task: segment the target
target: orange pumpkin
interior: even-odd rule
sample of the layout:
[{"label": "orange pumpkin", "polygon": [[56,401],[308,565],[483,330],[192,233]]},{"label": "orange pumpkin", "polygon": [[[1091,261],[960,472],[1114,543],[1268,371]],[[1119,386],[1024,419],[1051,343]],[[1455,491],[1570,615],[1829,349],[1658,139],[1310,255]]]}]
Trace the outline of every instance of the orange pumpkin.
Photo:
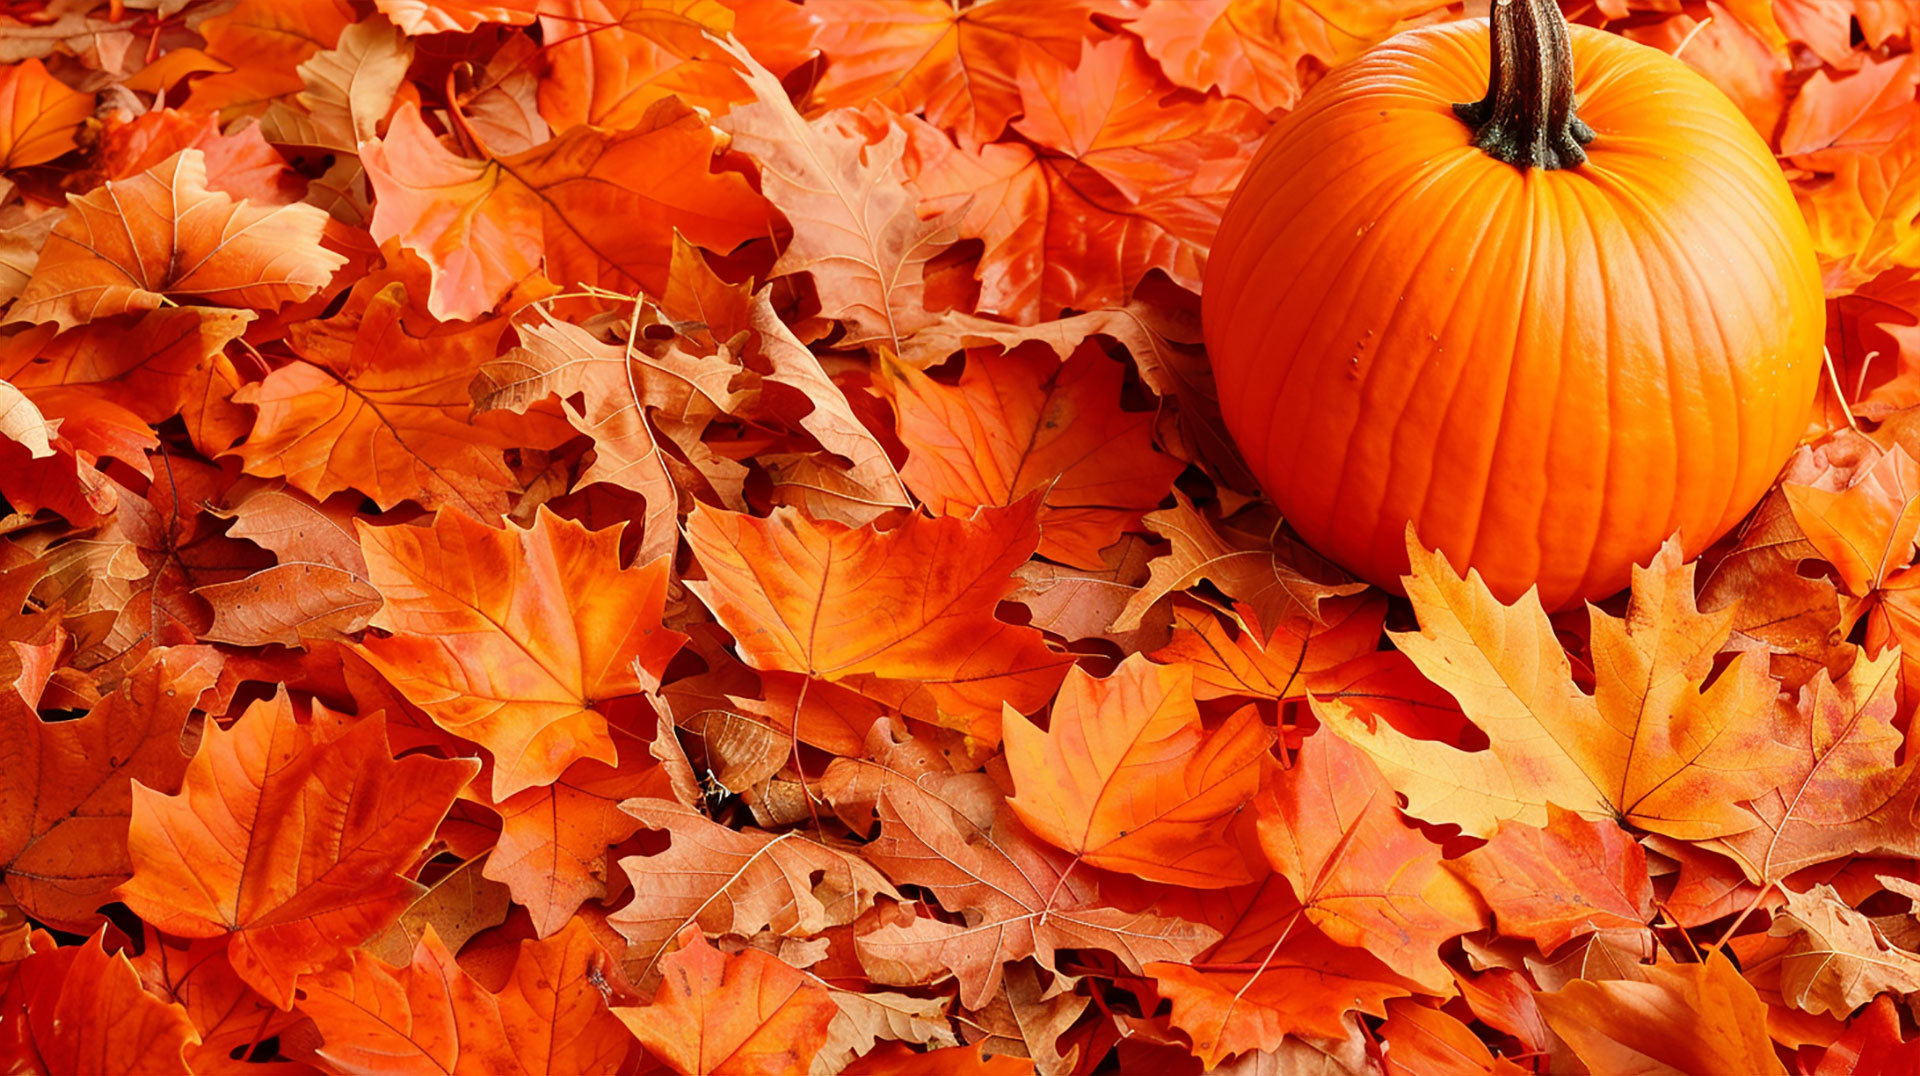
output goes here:
[{"label": "orange pumpkin", "polygon": [[1509,602],[1536,584],[1549,610],[1611,594],[1676,531],[1690,558],[1734,526],[1764,493],[1805,428],[1821,370],[1824,321],[1822,286],[1807,231],[1771,152],[1723,94],[1670,56],[1610,34],[1565,23],[1552,0],[1498,0],[1488,26],[1469,21],[1404,32],[1331,73],[1269,135],[1225,213],[1205,274],[1204,332],[1229,429],[1283,514],[1307,541],[1369,581],[1396,589],[1407,567],[1406,524]]}]

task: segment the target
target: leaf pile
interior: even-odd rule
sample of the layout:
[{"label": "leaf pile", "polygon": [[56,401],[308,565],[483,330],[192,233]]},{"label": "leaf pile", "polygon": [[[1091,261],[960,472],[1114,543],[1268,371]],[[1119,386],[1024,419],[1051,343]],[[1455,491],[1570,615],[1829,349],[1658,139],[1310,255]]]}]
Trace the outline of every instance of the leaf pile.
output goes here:
[{"label": "leaf pile", "polygon": [[1531,598],[1508,608],[1415,543],[1405,600],[1353,582],[1290,537],[1222,435],[1194,295],[1219,215],[1261,136],[1330,67],[1404,27],[1468,15],[1444,0],[500,0],[73,2],[0,6],[0,941],[0,1055],[10,1071],[1009,1073],[1868,1072],[1920,1070],[1913,1004],[1920,978],[1920,246],[1920,11],[1880,0],[1600,0],[1569,15],[1679,55],[1726,90],[1776,150],[1811,225],[1827,279],[1833,376],[1803,445],[1743,528],[1692,564],[1670,548],[1636,571],[1630,594],[1550,619]]}]

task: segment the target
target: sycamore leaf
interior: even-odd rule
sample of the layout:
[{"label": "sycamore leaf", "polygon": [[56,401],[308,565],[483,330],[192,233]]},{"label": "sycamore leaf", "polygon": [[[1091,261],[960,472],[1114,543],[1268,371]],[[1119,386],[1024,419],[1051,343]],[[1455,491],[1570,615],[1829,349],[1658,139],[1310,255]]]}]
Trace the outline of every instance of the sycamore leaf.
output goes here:
[{"label": "sycamore leaf", "polygon": [[1920,463],[1896,444],[1843,491],[1833,492],[1812,486],[1785,483],[1781,486],[1799,526],[1824,559],[1834,565],[1847,589],[1856,596],[1867,596],[1892,573],[1912,562],[1916,537],[1920,535]]},{"label": "sycamore leaf", "polygon": [[1084,569],[1101,566],[1100,553],[1162,500],[1184,464],[1154,450],[1151,441],[1153,415],[1120,409],[1123,369],[1095,346],[1081,346],[1063,363],[1037,348],[970,357],[957,385],[948,386],[904,364],[882,361],[882,383],[895,407],[898,434],[910,453],[901,475],[915,495],[937,515],[966,515],[981,504],[1008,505],[1037,490],[1044,490],[1040,555]]},{"label": "sycamore leaf", "polygon": [[1273,738],[1251,706],[1242,708],[1215,730],[1204,730],[1193,694],[1193,669],[1183,665],[1157,666],[1135,654],[1108,678],[1096,679],[1077,668],[1069,672],[1044,732],[1010,707],[1003,720],[1008,766],[1018,793],[1008,804],[1036,835],[1096,866],[1171,885],[1214,888],[1247,883],[1255,878],[1227,827],[1257,792]]},{"label": "sycamore leaf", "polygon": [[599,705],[605,700],[638,693],[654,685],[686,637],[661,625],[668,567],[663,560],[635,569],[619,569],[620,527],[591,532],[542,508],[531,528],[494,529],[452,511],[436,514],[431,527],[360,527],[370,580],[386,600],[373,625],[396,634],[363,642],[362,650],[387,678],[441,727],[486,746],[495,756],[491,795],[496,803],[527,787],[550,783],[580,759],[616,763],[615,748]]},{"label": "sycamore leaf", "polygon": [[1452,976],[1437,954],[1441,943],[1483,925],[1478,899],[1441,858],[1440,848],[1400,817],[1393,791],[1363,751],[1326,732],[1305,739],[1291,767],[1274,776],[1257,800],[1260,842],[1274,868],[1287,879],[1304,908],[1306,918],[1336,942],[1374,953],[1401,975],[1421,984],[1429,993],[1444,993]]},{"label": "sycamore leaf", "polygon": [[726,957],[709,945],[696,928],[681,932],[682,946],[663,961],[666,973],[651,1005],[613,1010],[635,1036],[678,1074],[701,1076],[710,1073],[752,1073],[767,1076],[807,1076],[814,1057],[826,1043],[829,1027],[838,1012],[826,988],[771,956],[750,948]]},{"label": "sycamore leaf", "polygon": [[847,322],[847,343],[883,342],[897,352],[906,336],[934,319],[924,304],[924,264],[954,237],[939,221],[922,221],[916,213],[916,200],[904,184],[904,134],[892,128],[875,142],[867,139],[860,114],[845,109],[810,122],[800,115],[777,79],[737,46],[729,46],[756,100],[732,111],[725,121],[735,146],[760,162],[762,191],[793,225],[793,239],[771,271],[774,276],[809,271],[819,294],[823,315]]},{"label": "sycamore leaf", "polygon": [[1693,604],[1693,567],[1682,563],[1677,542],[1668,542],[1648,567],[1634,566],[1632,599],[1624,618],[1591,612],[1596,693],[1587,696],[1572,680],[1569,661],[1533,594],[1502,606],[1472,569],[1462,579],[1441,556],[1408,538],[1412,571],[1405,580],[1421,629],[1390,636],[1427,678],[1450,691],[1491,744],[1477,753],[1410,737],[1383,723],[1369,727],[1345,702],[1314,699],[1314,710],[1334,731],[1367,751],[1408,801],[1407,812],[1426,821],[1459,824],[1467,833],[1490,838],[1503,818],[1544,826],[1549,801],[1593,818],[1612,818],[1686,841],[1736,835],[1757,823],[1737,802],[1766,791],[1794,753],[1769,733],[1776,688],[1764,663],[1740,654],[1703,689],[1732,620],[1730,611],[1702,615]]},{"label": "sycamore leaf", "polygon": [[49,236],[26,287],[12,307],[10,321],[55,322],[63,329],[114,314],[155,309],[167,300],[272,310],[291,300],[306,299],[324,286],[347,258],[320,245],[326,213],[301,203],[260,208],[208,188],[203,152],[187,148],[131,179],[112,181],[83,196],[70,196],[66,215]]},{"label": "sycamore leaf", "polygon": [[395,761],[389,753],[385,721],[377,716],[350,724],[329,740],[318,726],[297,724],[285,693],[251,707],[229,730],[209,726],[176,796],[136,784],[128,840],[134,876],[117,890],[120,898],[153,926],[180,937],[228,937],[234,969],[260,993],[284,1009],[293,998],[296,976],[319,969],[387,925],[422,889],[405,876],[478,764],[416,755]]},{"label": "sycamore leaf", "polygon": [[1789,1004],[1804,1011],[1845,1018],[1880,994],[1909,995],[1920,992],[1920,956],[1894,945],[1868,916],[1848,905],[1830,885],[1818,885],[1805,894],[1783,888],[1787,905],[1775,914],[1769,935],[1790,940],[1779,960],[1780,989]]},{"label": "sycamore leaf", "polygon": [[49,74],[39,59],[29,59],[23,63],[0,68],[0,127],[0,171],[22,168],[50,161],[77,147],[75,135],[93,112],[93,95],[77,92]]},{"label": "sycamore leaf", "polygon": [[764,519],[697,506],[687,521],[686,538],[707,577],[687,584],[738,641],[744,657],[757,668],[784,670],[841,682],[927,718],[936,715],[995,740],[1003,703],[1025,713],[1037,708],[1055,689],[1069,659],[1048,649],[1038,631],[997,620],[994,606],[1012,587],[1010,572],[1036,548],[1035,504],[1031,499],[1008,508],[980,508],[971,519],[910,517],[889,531],[812,520],[787,507]]},{"label": "sycamore leaf", "polygon": [[106,954],[103,929],[85,943],[36,951],[9,967],[9,986],[0,997],[0,1051],[18,1071],[90,1073],[187,1072],[184,1050],[198,1043],[199,1036],[184,1009],[162,1000],[146,992],[124,953]]},{"label": "sycamore leaf", "polygon": [[189,763],[180,746],[182,731],[203,690],[213,685],[219,659],[209,647],[173,647],[154,651],[131,671],[119,688],[81,719],[49,723],[41,720],[16,693],[0,694],[0,724],[5,727],[0,765],[0,859],[11,901],[43,922],[74,932],[89,930],[100,920],[97,910],[131,873],[127,831],[136,781],[147,788],[176,789]]},{"label": "sycamore leaf", "polygon": [[696,926],[703,934],[750,937],[763,931],[799,938],[817,935],[829,928],[853,922],[881,895],[901,899],[891,884],[863,859],[792,833],[780,835],[735,831],[715,823],[689,808],[663,799],[632,799],[620,807],[647,828],[668,833],[672,843],[663,853],[620,860],[635,889],[633,902],[608,918],[651,968],[666,946],[685,929]]},{"label": "sycamore leaf", "polygon": [[1249,101],[1263,112],[1292,107],[1303,90],[1302,63],[1310,60],[1329,67],[1391,35],[1407,21],[1446,6],[1437,0],[1185,0],[1181,3],[1150,5],[1127,25],[1177,84],[1203,91],[1213,89]]},{"label": "sycamore leaf", "polygon": [[427,309],[441,319],[473,318],[490,310],[517,284],[538,269],[561,286],[584,284],[622,292],[639,288],[658,295],[666,285],[675,230],[697,244],[726,251],[765,232],[764,203],[739,174],[709,171],[716,134],[693,109],[676,99],[662,99],[632,128],[612,133],[581,126],[522,154],[479,160],[454,155],[437,141],[412,104],[401,106],[382,140],[361,143],[361,154],[377,198],[369,230],[378,242],[396,239],[434,269]]},{"label": "sycamore leaf", "polygon": [[1538,829],[1504,820],[1493,840],[1458,860],[1457,870],[1480,894],[1492,911],[1501,934],[1529,938],[1548,956],[1576,936],[1596,930],[1643,927],[1652,918],[1653,886],[1648,875],[1646,853],[1630,835],[1609,821],[1590,821],[1550,804],[1547,825]]},{"label": "sycamore leaf", "polygon": [[1632,1076],[1660,1073],[1743,1073],[1755,1076],[1786,1076],[1766,1031],[1768,1008],[1725,955],[1714,951],[1703,964],[1663,965],[1634,968],[1640,978],[1604,981],[1576,980],[1558,990],[1535,994],[1545,1020],[1591,1071]]}]

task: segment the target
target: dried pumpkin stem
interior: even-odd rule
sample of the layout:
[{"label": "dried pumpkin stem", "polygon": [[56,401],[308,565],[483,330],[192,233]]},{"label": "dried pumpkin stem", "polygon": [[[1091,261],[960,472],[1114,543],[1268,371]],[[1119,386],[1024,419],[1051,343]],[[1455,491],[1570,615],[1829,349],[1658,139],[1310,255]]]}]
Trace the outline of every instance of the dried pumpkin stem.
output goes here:
[{"label": "dried pumpkin stem", "polygon": [[1550,170],[1577,167],[1588,159],[1583,147],[1594,139],[1594,132],[1575,115],[1573,65],[1568,28],[1555,0],[1495,0],[1491,13],[1491,65],[1488,91],[1483,100],[1454,104],[1455,114],[1475,129],[1474,144],[1489,155],[1524,170],[1537,167]]}]

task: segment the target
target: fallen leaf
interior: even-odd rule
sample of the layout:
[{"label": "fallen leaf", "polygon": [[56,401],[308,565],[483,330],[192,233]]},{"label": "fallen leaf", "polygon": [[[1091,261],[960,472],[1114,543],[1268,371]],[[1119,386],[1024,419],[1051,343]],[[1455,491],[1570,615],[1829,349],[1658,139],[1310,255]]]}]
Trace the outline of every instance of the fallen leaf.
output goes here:
[{"label": "fallen leaf", "polygon": [[1642,978],[1597,982],[1579,979],[1558,990],[1535,995],[1548,1024],[1570,1045],[1573,1053],[1593,1071],[1627,1075],[1679,1072],[1749,1073],[1758,1076],[1783,1076],[1786,1072],[1766,1034],[1767,1008],[1725,955],[1713,952],[1704,964],[1662,965],[1636,969]]},{"label": "fallen leaf", "polygon": [[695,928],[683,932],[681,948],[665,959],[665,977],[652,1003],[642,1008],[613,1010],[641,1041],[679,1074],[753,1073],[804,1076],[827,1038],[829,1027],[837,1012],[826,989],[767,954],[749,949],[728,957],[709,946]]}]

